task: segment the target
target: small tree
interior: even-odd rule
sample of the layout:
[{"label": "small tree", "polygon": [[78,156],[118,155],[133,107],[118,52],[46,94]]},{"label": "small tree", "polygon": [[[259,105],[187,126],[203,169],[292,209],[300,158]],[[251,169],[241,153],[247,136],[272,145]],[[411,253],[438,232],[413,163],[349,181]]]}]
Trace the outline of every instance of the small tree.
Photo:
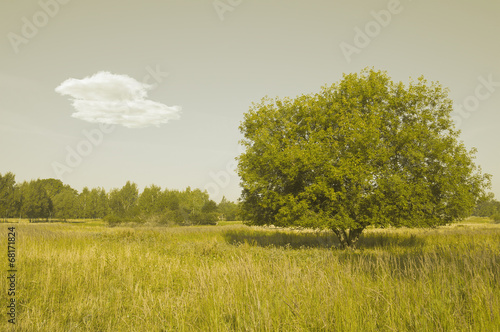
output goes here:
[{"label": "small tree", "polygon": [[0,173],[0,218],[4,218],[13,217],[17,214],[18,210],[18,204],[16,198],[16,191],[17,189],[15,180],[15,176],[12,172],[8,172],[2,176]]},{"label": "small tree", "polygon": [[338,84],[323,88],[319,93],[281,100],[265,98],[250,109],[240,127],[246,151],[239,157],[239,174],[242,180],[242,216],[252,225],[268,224],[330,229],[338,236],[342,247],[354,247],[362,232],[368,225],[423,227],[441,225],[470,215],[478,197],[489,185],[489,176],[483,175],[473,162],[474,151],[468,151],[458,139],[459,134],[451,120],[452,102],[447,96],[447,91],[436,83],[429,84],[422,78],[406,86],[402,83],[394,83],[383,71],[365,70],[360,74],[346,75]]}]

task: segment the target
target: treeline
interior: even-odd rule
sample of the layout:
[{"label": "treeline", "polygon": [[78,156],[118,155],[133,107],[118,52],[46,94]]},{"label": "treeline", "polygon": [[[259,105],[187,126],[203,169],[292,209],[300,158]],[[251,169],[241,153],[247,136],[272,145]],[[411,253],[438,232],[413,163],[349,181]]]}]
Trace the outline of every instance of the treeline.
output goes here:
[{"label": "treeline", "polygon": [[85,188],[80,192],[56,179],[41,179],[16,183],[14,174],[9,172],[4,175],[0,174],[0,218],[26,218],[32,221],[48,220],[87,219],[103,219],[112,224],[123,222],[130,222],[189,225],[202,224],[215,224],[220,220],[238,220],[238,205],[223,198],[219,204],[209,199],[208,192],[189,188],[183,191],[163,189],[155,185],[147,186],[140,194],[136,183],[127,182],[122,188],[113,189],[107,193],[103,188]]},{"label": "treeline", "polygon": [[473,215],[481,217],[487,217],[491,218],[496,221],[500,221],[500,202],[494,199],[494,195],[490,193],[490,194],[480,200],[479,201],[474,210]]}]

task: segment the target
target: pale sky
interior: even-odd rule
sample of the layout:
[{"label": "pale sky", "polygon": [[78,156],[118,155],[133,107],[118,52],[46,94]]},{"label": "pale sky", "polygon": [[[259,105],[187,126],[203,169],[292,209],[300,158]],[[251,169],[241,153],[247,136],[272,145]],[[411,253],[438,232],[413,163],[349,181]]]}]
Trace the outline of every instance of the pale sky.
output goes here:
[{"label": "pale sky", "polygon": [[[14,172],[18,181],[40,178],[59,178],[76,189],[101,186],[107,190],[123,186],[129,179],[142,188],[153,183],[169,189],[199,188],[207,190],[217,203],[223,195],[234,201],[240,196],[239,179],[233,172],[241,138],[238,127],[250,105],[265,96],[291,97],[319,91],[322,85],[338,82],[344,73],[358,72],[366,67],[384,70],[396,81],[407,82],[422,75],[449,88],[457,110],[455,121],[462,131],[461,137],[467,146],[478,148],[476,163],[493,176],[493,193],[500,198],[500,1],[488,0],[392,0],[388,1],[316,0],[197,0],[154,1],[96,0],[3,0],[0,5],[0,173]],[[99,126],[100,121],[116,126]],[[91,91],[103,91],[98,97]]]}]

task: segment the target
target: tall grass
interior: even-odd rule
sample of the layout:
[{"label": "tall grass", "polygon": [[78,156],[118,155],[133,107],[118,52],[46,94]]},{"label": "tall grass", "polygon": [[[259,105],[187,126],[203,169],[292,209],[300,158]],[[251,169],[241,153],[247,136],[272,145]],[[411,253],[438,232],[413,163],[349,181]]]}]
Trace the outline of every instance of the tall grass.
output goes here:
[{"label": "tall grass", "polygon": [[[368,230],[359,242],[362,249],[345,251],[335,249],[336,239],[326,232],[306,232],[252,228],[238,225],[160,228],[105,227],[100,225],[60,224],[16,224],[18,235],[18,308],[17,331],[376,331],[498,331],[500,323],[500,225],[487,224],[446,227],[430,230]],[[0,301],[6,309],[7,297],[7,278],[0,278]],[[6,248],[7,225],[3,225],[0,247]],[[11,327],[3,313],[0,328],[6,331]]]}]

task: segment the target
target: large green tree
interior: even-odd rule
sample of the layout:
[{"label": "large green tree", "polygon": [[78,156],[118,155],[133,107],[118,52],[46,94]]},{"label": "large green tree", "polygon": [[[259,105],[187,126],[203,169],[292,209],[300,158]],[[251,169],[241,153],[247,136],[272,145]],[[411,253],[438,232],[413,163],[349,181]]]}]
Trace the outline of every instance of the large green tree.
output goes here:
[{"label": "large green tree", "polygon": [[242,213],[249,224],[262,225],[298,226],[333,230],[343,247],[354,247],[362,231],[369,225],[384,227],[391,226],[425,227],[445,224],[470,215],[477,199],[489,185],[489,175],[483,175],[473,161],[474,151],[468,151],[458,137],[459,133],[451,120],[452,104],[445,89],[438,83],[428,83],[423,77],[408,85],[393,82],[385,72],[366,69],[359,74],[344,75],[340,83],[324,87],[319,93],[300,96],[294,99],[265,99],[251,107],[240,127],[244,137],[242,143],[247,149],[239,158],[239,174],[242,180]]}]

